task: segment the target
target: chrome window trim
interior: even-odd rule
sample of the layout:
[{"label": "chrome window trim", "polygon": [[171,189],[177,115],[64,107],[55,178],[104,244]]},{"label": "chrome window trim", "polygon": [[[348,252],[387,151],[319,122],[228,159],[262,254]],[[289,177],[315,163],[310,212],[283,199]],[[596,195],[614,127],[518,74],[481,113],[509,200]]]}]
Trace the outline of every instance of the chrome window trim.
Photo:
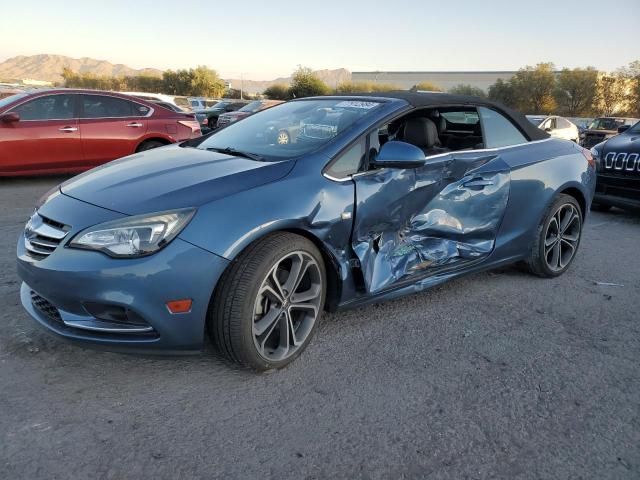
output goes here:
[{"label": "chrome window trim", "polygon": [[[547,138],[545,139],[532,141],[500,147],[477,149],[452,151],[426,157],[429,160],[444,157],[448,155],[456,154],[457,152],[466,154],[478,152],[495,152],[511,148],[521,147],[522,146],[541,143],[553,140],[553,138]],[[381,171],[386,169],[377,169],[363,172],[358,172],[341,179],[330,176],[323,172],[323,176],[332,181],[341,182],[350,181],[354,178],[372,173]]]},{"label": "chrome window trim", "polygon": [[40,98],[44,98],[48,96],[59,95],[88,95],[105,96],[131,102],[144,107],[149,108],[149,112],[145,115],[135,115],[120,117],[76,117],[56,119],[52,119],[20,120],[20,122],[34,122],[55,121],[88,120],[115,119],[140,118],[148,118],[152,116],[155,111],[153,107],[142,104],[136,101],[134,96],[132,99],[122,97],[107,93],[71,92],[56,92],[47,94],[34,98],[29,98],[15,105],[9,110],[6,112],[12,112],[14,108],[17,108],[31,101],[34,101]]}]

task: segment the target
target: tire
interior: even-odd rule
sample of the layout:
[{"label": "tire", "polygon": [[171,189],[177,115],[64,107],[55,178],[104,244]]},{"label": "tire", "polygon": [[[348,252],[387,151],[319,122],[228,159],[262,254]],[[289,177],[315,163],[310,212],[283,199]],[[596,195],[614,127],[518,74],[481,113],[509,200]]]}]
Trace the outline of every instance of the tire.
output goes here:
[{"label": "tire", "polygon": [[592,211],[605,212],[606,212],[610,211],[612,207],[611,205],[596,203],[592,203],[591,208]]},{"label": "tire", "polygon": [[[302,353],[310,341],[318,326],[324,306],[326,287],[326,275],[323,257],[314,244],[302,236],[283,232],[271,234],[251,244],[227,269],[221,278],[214,293],[207,320],[208,331],[217,349],[227,358],[243,366],[259,371],[282,368],[290,363]],[[292,275],[298,268],[302,275]]]},{"label": "tire", "polygon": [[282,145],[286,145],[290,143],[290,137],[289,133],[285,130],[280,130],[277,135],[276,142],[277,144]]},{"label": "tire", "polygon": [[136,150],[136,152],[140,152],[160,147],[165,145],[167,144],[160,141],[154,140],[149,140],[141,143]]},{"label": "tire", "polygon": [[[579,205],[574,197],[561,193],[548,208],[537,230],[536,238],[531,248],[526,264],[529,271],[537,276],[549,278],[558,276],[564,273],[573,261],[578,250],[581,238],[583,214]],[[571,216],[565,216],[571,213]]]}]

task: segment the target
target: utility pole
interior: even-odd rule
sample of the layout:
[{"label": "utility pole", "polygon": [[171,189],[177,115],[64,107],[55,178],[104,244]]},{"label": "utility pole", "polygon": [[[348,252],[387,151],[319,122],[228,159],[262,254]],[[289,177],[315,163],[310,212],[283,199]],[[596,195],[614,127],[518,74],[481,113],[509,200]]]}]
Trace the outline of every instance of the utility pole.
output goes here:
[{"label": "utility pole", "polygon": [[241,82],[240,97],[241,101],[243,98],[243,74],[241,71]]}]

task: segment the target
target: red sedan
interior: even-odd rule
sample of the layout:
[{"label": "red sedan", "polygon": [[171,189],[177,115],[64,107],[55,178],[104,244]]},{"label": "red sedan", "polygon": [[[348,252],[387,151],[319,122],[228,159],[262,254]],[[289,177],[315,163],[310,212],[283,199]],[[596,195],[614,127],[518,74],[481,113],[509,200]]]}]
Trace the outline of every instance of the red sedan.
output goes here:
[{"label": "red sedan", "polygon": [[115,93],[90,90],[59,89],[20,93],[0,100],[0,176],[9,176],[81,172],[110,161],[137,152],[196,137],[201,135],[199,124],[191,114],[178,113],[130,96]]}]

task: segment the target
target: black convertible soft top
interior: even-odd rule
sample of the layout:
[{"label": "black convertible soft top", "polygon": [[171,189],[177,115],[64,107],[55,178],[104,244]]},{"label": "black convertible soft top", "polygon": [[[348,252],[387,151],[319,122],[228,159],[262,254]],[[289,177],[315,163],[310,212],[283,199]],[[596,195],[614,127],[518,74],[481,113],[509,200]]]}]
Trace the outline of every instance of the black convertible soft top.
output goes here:
[{"label": "black convertible soft top", "polygon": [[549,134],[538,128],[528,121],[524,115],[499,103],[483,98],[471,96],[432,92],[390,91],[392,92],[345,94],[336,96],[379,98],[400,99],[405,101],[414,107],[419,108],[423,108],[443,106],[459,106],[463,105],[482,106],[494,109],[498,111],[513,121],[529,140],[541,140],[549,138]]}]

